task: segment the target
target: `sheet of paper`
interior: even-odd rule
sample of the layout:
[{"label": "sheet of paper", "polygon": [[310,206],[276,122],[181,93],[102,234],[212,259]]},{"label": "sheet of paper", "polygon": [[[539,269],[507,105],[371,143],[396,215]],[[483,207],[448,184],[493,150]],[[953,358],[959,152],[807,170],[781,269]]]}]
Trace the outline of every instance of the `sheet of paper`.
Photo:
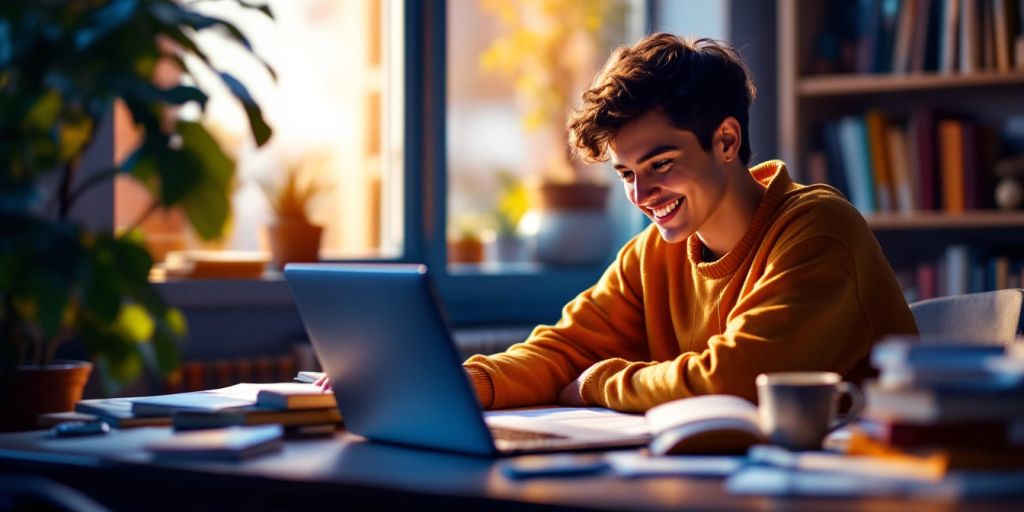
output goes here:
[{"label": "sheet of paper", "polygon": [[586,439],[606,439],[610,437],[620,438],[625,437],[650,438],[650,432],[644,415],[627,414],[601,408],[550,407],[546,408],[512,409],[484,412],[487,425],[570,436]]},{"label": "sheet of paper", "polygon": [[731,475],[743,466],[746,462],[746,458],[741,456],[651,456],[635,450],[630,451],[610,452],[605,455],[605,459],[611,466],[616,475],[627,477],[678,475],[718,477]]}]

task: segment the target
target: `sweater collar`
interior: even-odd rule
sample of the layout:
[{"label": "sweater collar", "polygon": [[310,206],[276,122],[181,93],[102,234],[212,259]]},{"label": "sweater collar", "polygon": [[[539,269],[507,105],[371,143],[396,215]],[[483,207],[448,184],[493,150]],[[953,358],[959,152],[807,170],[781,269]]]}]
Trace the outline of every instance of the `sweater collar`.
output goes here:
[{"label": "sweater collar", "polygon": [[763,230],[793,183],[783,162],[779,160],[770,160],[757,165],[750,169],[750,172],[757,181],[767,188],[759,204],[744,235],[734,248],[714,262],[704,262],[701,257],[703,245],[695,233],[687,238],[687,252],[689,261],[703,277],[715,279],[730,275],[735,272],[758,240]]}]

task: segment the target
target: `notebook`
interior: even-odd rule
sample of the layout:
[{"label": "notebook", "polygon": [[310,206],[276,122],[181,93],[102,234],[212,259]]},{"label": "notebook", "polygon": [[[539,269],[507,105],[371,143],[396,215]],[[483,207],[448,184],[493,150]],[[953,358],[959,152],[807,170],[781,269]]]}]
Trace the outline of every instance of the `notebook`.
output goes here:
[{"label": "notebook", "polygon": [[439,302],[434,295],[425,265],[288,264],[285,269],[286,279],[314,349],[331,383],[347,430],[371,440],[479,455],[495,455],[533,452],[642,446],[651,439],[644,417],[595,408],[568,409],[561,408],[497,411],[485,418],[463,367]]}]

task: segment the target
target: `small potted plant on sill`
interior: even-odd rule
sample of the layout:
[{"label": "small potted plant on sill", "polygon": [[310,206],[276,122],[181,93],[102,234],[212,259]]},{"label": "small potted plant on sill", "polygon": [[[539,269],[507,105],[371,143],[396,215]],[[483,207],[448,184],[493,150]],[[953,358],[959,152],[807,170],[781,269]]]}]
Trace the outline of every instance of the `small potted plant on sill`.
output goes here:
[{"label": "small potted plant on sill", "polygon": [[[72,214],[81,199],[96,187],[110,187],[116,175],[127,175],[144,185],[154,200],[136,226],[152,211],[180,206],[195,232],[207,240],[218,237],[229,214],[228,189],[235,167],[200,122],[175,119],[172,112],[186,103],[204,107],[207,96],[198,86],[185,85],[158,86],[155,76],[166,65],[176,69],[175,76],[195,79],[191,72],[196,66],[213,68],[195,41],[197,32],[215,28],[248,49],[244,36],[230,23],[198,12],[174,0],[5,0],[0,5],[0,246],[0,431],[33,428],[37,413],[69,410],[82,395],[83,386],[95,362],[107,390],[147,374],[158,383],[169,376],[179,364],[178,344],[187,333],[183,313],[167,304],[147,279],[153,263],[138,229],[118,233],[85,225]],[[93,142],[110,137],[101,133],[115,100],[123,101],[143,136],[127,160],[82,176],[82,155]],[[245,106],[255,143],[262,145],[271,135],[259,109],[239,80],[222,72],[217,75]],[[58,345],[77,339],[91,361],[55,362]],[[239,1],[241,5],[270,14],[268,8]]]},{"label": "small potted plant on sill", "polygon": [[621,17],[628,5],[622,0],[590,0],[583,2],[564,0],[524,0],[515,3],[489,2],[485,4],[509,30],[493,42],[480,59],[484,69],[514,77],[518,99],[524,108],[523,125],[526,132],[539,132],[549,139],[549,155],[545,161],[534,193],[539,222],[536,244],[537,258],[543,262],[563,264],[599,263],[607,258],[611,241],[604,212],[608,190],[607,180],[596,167],[583,165],[571,158],[566,140],[568,115],[580,92],[588,85],[597,69],[597,59],[609,39],[622,39],[622,34],[612,33],[616,27],[607,20]]},{"label": "small potted plant on sill", "polygon": [[312,222],[310,218],[310,212],[316,201],[321,200],[332,187],[327,182],[323,158],[306,157],[293,164],[286,167],[281,183],[261,182],[261,186],[266,194],[276,219],[267,227],[267,236],[274,265],[280,269],[289,262],[314,262],[319,260],[319,256],[323,227]]},{"label": "small potted plant on sill", "polygon": [[525,186],[519,178],[509,171],[500,171],[498,177],[501,191],[498,200],[498,204],[493,213],[496,228],[491,251],[493,259],[500,262],[515,262],[523,259],[524,247],[523,241],[519,231],[519,224],[528,208],[528,194]]}]

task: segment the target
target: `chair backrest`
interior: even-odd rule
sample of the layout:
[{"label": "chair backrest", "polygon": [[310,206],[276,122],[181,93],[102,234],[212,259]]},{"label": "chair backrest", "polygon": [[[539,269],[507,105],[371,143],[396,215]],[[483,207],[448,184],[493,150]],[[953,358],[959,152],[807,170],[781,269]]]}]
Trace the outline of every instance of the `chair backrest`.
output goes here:
[{"label": "chair backrest", "polygon": [[1022,312],[1024,312],[1024,289],[1004,289],[995,291],[936,298],[912,303],[910,307],[916,321],[922,342],[950,339],[987,344],[1008,344],[1022,334]]}]

